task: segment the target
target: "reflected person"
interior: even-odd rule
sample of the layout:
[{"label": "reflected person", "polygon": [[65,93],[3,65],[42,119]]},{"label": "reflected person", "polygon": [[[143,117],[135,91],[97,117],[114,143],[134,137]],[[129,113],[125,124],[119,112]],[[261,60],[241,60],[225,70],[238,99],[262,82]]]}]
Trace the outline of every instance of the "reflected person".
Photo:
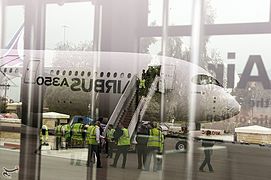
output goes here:
[{"label": "reflected person", "polygon": [[[214,143],[210,141],[206,141],[206,140],[202,142],[202,145],[204,149],[204,152],[205,158],[201,165],[199,169],[202,172],[204,172],[204,168],[206,165],[207,163],[209,170],[209,172],[213,172],[214,171],[212,166],[211,163],[211,156],[213,151],[212,148],[214,144]],[[212,135],[211,134],[211,131],[207,131],[206,134],[208,136]]]},{"label": "reflected person", "polygon": [[146,125],[142,125],[139,129],[139,131],[136,138],[137,143],[136,145],[136,149],[138,160],[138,169],[145,169],[147,154],[147,150],[148,150],[147,146],[148,140],[148,129]]}]

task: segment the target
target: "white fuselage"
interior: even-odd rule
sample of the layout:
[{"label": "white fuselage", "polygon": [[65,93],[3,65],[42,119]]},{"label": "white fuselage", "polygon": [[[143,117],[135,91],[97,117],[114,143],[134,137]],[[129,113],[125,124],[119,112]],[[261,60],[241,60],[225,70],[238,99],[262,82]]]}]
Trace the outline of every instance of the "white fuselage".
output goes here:
[{"label": "white fuselage", "polygon": [[[24,51],[24,55],[22,58],[24,63],[24,67],[9,66],[9,63],[1,67],[1,71],[9,77],[22,77],[22,83],[33,84],[46,88],[46,91],[55,91],[63,89],[71,95],[64,97],[57,97],[59,103],[68,102],[76,107],[76,102],[85,101],[90,107],[94,102],[99,111],[99,116],[106,117],[110,117],[117,103],[133,76],[141,77],[141,73],[143,69],[147,70],[148,65],[157,64],[161,65],[161,82],[166,89],[165,97],[172,107],[178,107],[177,111],[182,114],[183,120],[188,118],[190,98],[191,93],[196,95],[196,120],[201,121],[206,121],[223,120],[238,114],[240,107],[233,97],[225,91],[223,87],[209,82],[203,84],[200,82],[195,84],[195,79],[199,75],[202,77],[213,78],[208,72],[201,68],[185,61],[169,57],[155,56],[146,54],[132,53],[108,52],[93,52],[63,51],[30,51]],[[84,97],[78,94],[88,94],[89,99]],[[195,85],[196,89],[191,90],[192,85]],[[193,67],[197,71],[191,71]]]}]

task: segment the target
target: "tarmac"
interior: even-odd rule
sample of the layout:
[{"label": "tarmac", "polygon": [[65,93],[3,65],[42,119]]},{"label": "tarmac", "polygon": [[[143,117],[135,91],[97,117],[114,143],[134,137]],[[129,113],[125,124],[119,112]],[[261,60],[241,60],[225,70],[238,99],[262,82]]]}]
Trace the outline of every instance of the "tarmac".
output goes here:
[{"label": "tarmac", "polygon": [[[188,152],[179,152],[174,149],[177,139],[166,138],[166,149],[165,153],[162,157],[162,170],[157,172],[149,171],[145,171],[141,169],[137,169],[137,153],[128,153],[126,168],[122,170],[121,166],[122,156],[120,157],[117,168],[110,167],[114,159],[106,158],[106,154],[101,155],[102,164],[103,168],[96,168],[94,163],[89,169],[86,165],[87,155],[87,148],[80,148],[57,150],[50,150],[49,146],[41,151],[40,180],[69,180],[80,179],[87,180],[91,179],[124,180],[142,180],[146,179],[151,180],[178,180],[182,179],[197,180],[207,180],[211,179],[230,180],[241,180],[239,179],[253,180],[257,179],[264,180],[269,180],[271,176],[270,166],[271,168],[271,147],[261,147],[258,145],[250,145],[227,143],[217,143],[212,147],[213,152],[211,158],[211,163],[214,169],[213,173],[209,172],[207,167],[204,168],[205,172],[200,172],[198,168],[204,160],[204,152],[200,142],[193,142],[193,149]],[[0,156],[0,168],[2,175],[0,179],[6,179],[3,175],[3,168],[15,169],[19,165],[20,153],[19,149],[3,147],[3,141],[1,141]],[[18,179],[18,171],[15,171],[10,179]]]}]

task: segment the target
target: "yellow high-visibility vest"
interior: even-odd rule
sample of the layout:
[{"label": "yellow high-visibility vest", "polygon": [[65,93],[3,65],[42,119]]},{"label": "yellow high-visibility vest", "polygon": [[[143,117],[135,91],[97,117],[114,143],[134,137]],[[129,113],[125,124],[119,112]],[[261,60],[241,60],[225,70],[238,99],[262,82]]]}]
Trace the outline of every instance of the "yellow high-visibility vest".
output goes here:
[{"label": "yellow high-visibility vest", "polygon": [[117,146],[118,145],[119,146],[126,145],[130,145],[130,138],[128,130],[129,129],[123,128],[122,127],[123,135],[119,138]]},{"label": "yellow high-visibility vest", "polygon": [[100,127],[98,126],[91,126],[91,128],[89,130],[89,142],[88,140],[89,144],[93,144],[94,145],[98,144],[98,143],[96,139],[96,129]]},{"label": "yellow high-visibility vest", "polygon": [[157,129],[157,128],[153,128],[149,130],[149,137],[147,145],[149,147],[156,147],[160,148],[161,146],[161,137],[160,133],[161,134],[160,130]]},{"label": "yellow high-visibility vest", "polygon": [[145,79],[141,79],[139,84],[139,88],[143,89],[146,88],[145,83]]}]

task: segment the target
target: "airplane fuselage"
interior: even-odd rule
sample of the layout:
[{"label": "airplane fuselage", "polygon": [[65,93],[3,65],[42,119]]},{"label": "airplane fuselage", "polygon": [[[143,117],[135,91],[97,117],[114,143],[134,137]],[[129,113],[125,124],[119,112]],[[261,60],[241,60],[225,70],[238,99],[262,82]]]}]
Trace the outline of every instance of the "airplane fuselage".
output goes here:
[{"label": "airplane fuselage", "polygon": [[[1,68],[1,71],[10,76],[21,76],[23,84],[32,84],[46,88],[45,99],[54,97],[56,101],[60,106],[64,103],[68,103],[72,106],[76,106],[81,101],[88,101],[84,105],[92,106],[94,103],[100,117],[110,117],[120,98],[131,80],[133,76],[141,77],[141,73],[143,69],[147,70],[148,66],[155,63],[161,66],[161,83],[166,91],[166,99],[169,103],[168,107],[176,110],[182,114],[183,120],[187,120],[190,109],[189,105],[190,101],[191,93],[196,95],[197,102],[196,105],[196,120],[201,121],[206,121],[223,120],[238,114],[240,107],[233,97],[225,91],[221,85],[205,70],[188,62],[170,57],[154,56],[146,54],[110,52],[92,52],[38,51],[25,51],[23,59],[24,67],[11,67],[5,66]],[[65,96],[46,96],[59,91]],[[192,90],[192,84],[196,86],[196,89]],[[191,73],[193,69],[196,69],[195,74]]]}]

